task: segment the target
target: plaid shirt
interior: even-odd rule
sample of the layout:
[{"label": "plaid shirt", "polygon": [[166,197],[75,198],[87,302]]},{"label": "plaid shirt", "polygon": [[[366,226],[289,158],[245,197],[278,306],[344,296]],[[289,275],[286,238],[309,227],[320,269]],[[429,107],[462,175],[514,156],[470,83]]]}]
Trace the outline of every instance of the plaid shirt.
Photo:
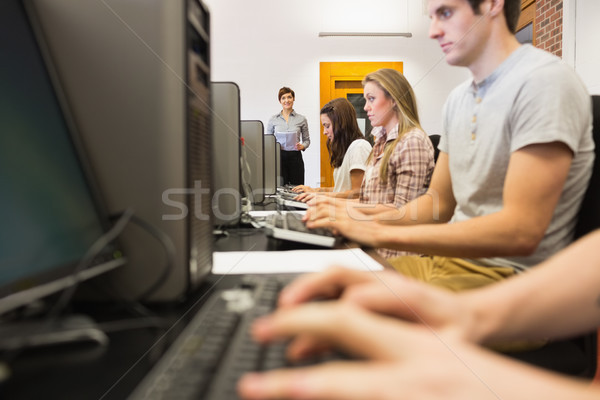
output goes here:
[{"label": "plaid shirt", "polygon": [[[367,166],[361,188],[359,199],[361,203],[376,204],[394,204],[397,208],[426,192],[430,182],[434,166],[434,151],[432,143],[426,134],[421,130],[416,128],[404,134],[398,142],[389,158],[387,174],[387,183],[383,183],[380,176],[381,161],[385,147],[398,137],[398,126],[388,133],[382,128],[374,128],[375,144],[373,148],[373,156]],[[407,252],[388,249],[377,249],[383,257],[387,258],[411,254]]]}]

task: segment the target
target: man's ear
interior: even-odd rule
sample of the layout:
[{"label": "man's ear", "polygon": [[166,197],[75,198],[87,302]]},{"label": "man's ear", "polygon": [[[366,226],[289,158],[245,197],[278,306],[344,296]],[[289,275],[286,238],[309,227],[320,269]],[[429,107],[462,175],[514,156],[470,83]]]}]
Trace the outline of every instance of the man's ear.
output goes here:
[{"label": "man's ear", "polygon": [[486,12],[484,13],[489,13],[490,16],[495,16],[503,13],[504,5],[504,0],[489,0],[491,1],[485,3],[488,8]]}]

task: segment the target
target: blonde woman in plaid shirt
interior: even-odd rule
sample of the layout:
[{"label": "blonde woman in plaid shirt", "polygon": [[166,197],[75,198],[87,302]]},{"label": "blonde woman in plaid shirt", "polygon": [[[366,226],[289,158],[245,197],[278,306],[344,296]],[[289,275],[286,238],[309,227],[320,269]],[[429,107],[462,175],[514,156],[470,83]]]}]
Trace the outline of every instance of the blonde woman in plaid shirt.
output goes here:
[{"label": "blonde woman in plaid shirt", "polygon": [[[366,103],[364,108],[374,128],[372,132],[375,142],[372,152],[367,161],[367,167],[361,187],[359,201],[366,204],[372,204],[377,208],[396,208],[425,193],[429,185],[434,166],[434,149],[431,141],[420,125],[415,96],[410,84],[402,74],[392,69],[381,69],[367,75],[363,80],[364,94]],[[377,251],[386,258],[409,254],[401,251],[381,248]]]}]

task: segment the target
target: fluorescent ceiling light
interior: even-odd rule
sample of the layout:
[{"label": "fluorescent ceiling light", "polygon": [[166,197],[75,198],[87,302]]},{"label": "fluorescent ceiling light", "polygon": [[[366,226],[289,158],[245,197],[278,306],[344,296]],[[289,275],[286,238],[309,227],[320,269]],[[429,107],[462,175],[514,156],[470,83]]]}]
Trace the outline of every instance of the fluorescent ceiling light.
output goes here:
[{"label": "fluorescent ceiling light", "polygon": [[319,32],[319,37],[354,37],[408,37],[408,38],[412,37],[412,33],[408,32]]}]

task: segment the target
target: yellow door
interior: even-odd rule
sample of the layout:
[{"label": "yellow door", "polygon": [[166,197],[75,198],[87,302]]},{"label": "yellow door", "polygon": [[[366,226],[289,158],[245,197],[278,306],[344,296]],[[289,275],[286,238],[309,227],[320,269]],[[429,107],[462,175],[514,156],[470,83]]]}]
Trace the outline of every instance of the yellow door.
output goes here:
[{"label": "yellow door", "polygon": [[[354,106],[357,112],[358,123],[368,139],[370,134],[370,124],[363,109],[364,105],[362,82],[363,78],[369,73],[381,68],[391,68],[403,72],[403,62],[320,62],[320,101],[321,107],[334,98],[343,97],[348,99]],[[320,133],[320,137],[321,149],[320,153],[321,177],[321,187],[334,187],[333,170],[329,162],[329,156],[326,144],[326,139],[321,126]]]}]

